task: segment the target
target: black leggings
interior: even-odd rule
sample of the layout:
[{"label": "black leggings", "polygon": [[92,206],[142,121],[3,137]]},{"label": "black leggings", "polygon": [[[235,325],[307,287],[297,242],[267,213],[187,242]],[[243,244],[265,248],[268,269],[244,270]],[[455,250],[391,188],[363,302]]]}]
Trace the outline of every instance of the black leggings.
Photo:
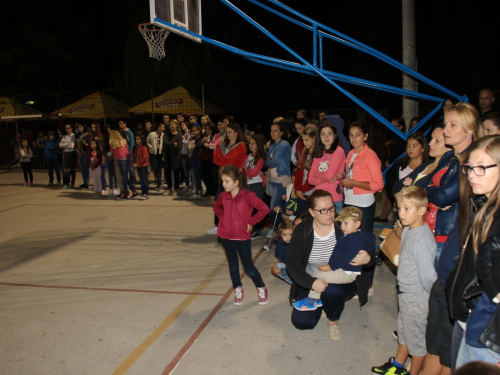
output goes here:
[{"label": "black leggings", "polygon": [[[64,185],[69,185],[70,183],[70,176],[71,178],[71,184],[73,185],[75,184],[76,174],[76,169],[75,171],[76,163],[76,153],[75,151],[71,151],[69,152],[65,152],[63,156],[63,181]],[[66,171],[69,170],[69,172]]]},{"label": "black leggings", "polygon": [[28,174],[31,183],[33,182],[32,165],[31,161],[29,162],[21,162],[22,166],[24,177],[25,182],[28,182]]}]

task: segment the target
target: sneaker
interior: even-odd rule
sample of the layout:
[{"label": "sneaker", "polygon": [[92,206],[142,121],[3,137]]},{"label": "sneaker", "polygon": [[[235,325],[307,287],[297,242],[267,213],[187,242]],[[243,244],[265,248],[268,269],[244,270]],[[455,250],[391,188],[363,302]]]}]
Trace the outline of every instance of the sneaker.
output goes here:
[{"label": "sneaker", "polygon": [[29,182],[29,185],[27,186],[33,186],[33,182]]},{"label": "sneaker", "polygon": [[339,324],[337,323],[338,324],[329,326],[328,330],[331,338],[332,340],[337,341],[341,339],[342,338],[342,334],[340,330]]},{"label": "sneaker", "polygon": [[110,198],[115,197],[116,197],[116,196],[113,191],[113,189],[110,189],[110,191],[108,195],[108,197],[112,197]]},{"label": "sneaker", "polygon": [[209,235],[216,235],[217,233],[217,226],[213,226],[212,228],[206,231],[206,234]]},{"label": "sneaker", "polygon": [[106,190],[102,190],[101,193],[101,195],[107,195],[107,191]]},{"label": "sneaker", "polygon": [[61,184],[60,182],[57,182],[56,185],[57,186],[59,187]]},{"label": "sneaker", "polygon": [[235,295],[233,304],[236,305],[242,305],[244,295],[244,291],[242,286],[240,286],[235,289],[234,290]]},{"label": "sneaker", "polygon": [[118,198],[117,196],[117,199],[122,200],[126,200],[130,198],[130,194],[126,194],[125,193],[121,194]]},{"label": "sneaker", "polygon": [[29,186],[29,184],[30,183],[26,182],[24,184],[25,187]]},{"label": "sneaker", "polygon": [[399,368],[393,365],[394,357],[391,357],[388,362],[381,366],[372,367],[371,370],[372,374],[381,375],[379,374],[386,375],[407,375],[408,373],[406,369],[404,368]]},{"label": "sneaker", "polygon": [[394,331],[392,331],[393,336],[397,339],[398,339],[398,331],[396,330]]},{"label": "sneaker", "polygon": [[173,192],[170,190],[169,190],[165,192],[164,191],[163,196],[172,196]]},{"label": "sneaker", "polygon": [[134,191],[130,197],[130,198],[134,198],[140,195],[139,194],[137,191]]},{"label": "sneaker", "polygon": [[271,238],[273,235],[273,230],[271,229],[269,229],[267,233],[267,238]]},{"label": "sneaker", "polygon": [[261,234],[261,232],[259,231],[254,231],[251,235],[251,239],[253,240],[259,238],[260,238]]},{"label": "sneaker", "polygon": [[119,194],[118,193],[118,189],[113,189],[113,194],[114,196],[118,196]]},{"label": "sneaker", "polygon": [[149,198],[149,196],[145,194],[144,194],[138,199],[142,201],[143,200],[148,200]]},{"label": "sneaker", "polygon": [[177,196],[178,194],[177,190],[174,190],[171,195],[173,196]]},{"label": "sneaker", "polygon": [[47,186],[50,187],[54,185],[52,182],[49,182]]},{"label": "sneaker", "polygon": [[294,308],[301,311],[313,311],[317,309],[318,307],[322,307],[323,305],[321,300],[312,300],[313,302],[312,304],[308,303],[308,297],[303,299],[295,302],[294,304]]},{"label": "sneaker", "polygon": [[69,189],[73,189],[76,187],[72,184],[69,184],[68,187]]},{"label": "sneaker", "polygon": [[61,188],[64,189],[70,189],[70,186],[69,185],[65,185]]},{"label": "sneaker", "polygon": [[266,286],[257,288],[259,299],[259,305],[266,305],[268,302],[268,291]]}]

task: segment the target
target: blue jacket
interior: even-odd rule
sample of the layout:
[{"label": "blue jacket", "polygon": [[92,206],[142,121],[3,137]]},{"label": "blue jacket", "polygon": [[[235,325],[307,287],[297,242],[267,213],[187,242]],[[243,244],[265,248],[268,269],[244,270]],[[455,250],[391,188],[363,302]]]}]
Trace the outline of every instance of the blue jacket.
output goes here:
[{"label": "blue jacket", "polygon": [[49,140],[45,142],[45,144],[44,151],[47,158],[52,159],[56,159],[59,148],[59,146],[56,140]]},{"label": "blue jacket", "polygon": [[[277,168],[278,176],[286,175],[287,176],[291,176],[290,166],[291,156],[291,145],[287,142],[282,139],[278,142],[273,144],[270,148],[268,153],[268,157],[265,162],[265,166],[269,168]],[[270,158],[272,154],[272,159]]]},{"label": "blue jacket", "polygon": [[440,187],[436,187],[432,186],[427,188],[429,202],[433,203],[437,206],[442,208],[452,206],[447,210],[438,210],[436,215],[435,236],[447,236],[453,228],[459,209],[459,184],[460,162],[452,149],[442,156],[436,169],[436,172],[448,166],[448,170],[442,177],[440,181]]},{"label": "blue jacket", "polygon": [[376,236],[362,228],[356,232],[348,234],[338,240],[330,259],[329,264],[332,270],[343,269],[344,271],[361,272],[363,266],[353,266],[349,264],[361,249],[369,252],[373,251],[376,241]]},{"label": "blue jacket", "polygon": [[127,130],[125,131],[127,139],[128,145],[128,150],[133,156],[133,152],[135,145],[135,140],[133,132],[129,129],[127,127]]},{"label": "blue jacket", "polygon": [[290,244],[286,242],[279,238],[278,241],[278,243],[276,247],[275,252],[276,257],[281,261],[279,262],[285,263],[289,245]]}]

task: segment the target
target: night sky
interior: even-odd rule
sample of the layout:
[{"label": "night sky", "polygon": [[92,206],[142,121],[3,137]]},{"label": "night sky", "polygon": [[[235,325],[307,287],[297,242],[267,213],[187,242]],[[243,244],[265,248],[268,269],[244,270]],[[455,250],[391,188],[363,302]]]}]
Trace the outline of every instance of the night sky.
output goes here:
[{"label": "night sky", "polygon": [[[146,44],[137,30],[137,24],[149,21],[149,3],[144,0],[89,0],[82,2],[55,0],[48,2],[26,0],[21,2],[1,2],[0,9],[4,21],[0,31],[0,95],[32,94],[71,91],[140,88],[152,86],[169,89],[176,86],[203,83],[207,100],[235,115],[239,122],[268,122],[270,116],[299,108],[314,109],[354,108],[354,104],[321,79],[261,65],[205,44],[198,44],[171,33],[166,42],[167,57],[160,62],[149,58]],[[500,76],[496,66],[500,58],[497,42],[499,37],[498,18],[489,2],[417,0],[416,19],[418,65],[421,73],[459,94],[468,94],[475,105],[477,92],[484,87],[500,88]],[[401,61],[401,1],[316,1],[284,0],[285,4],[304,14]],[[243,49],[282,58],[293,58],[250,26],[218,0],[203,0],[203,34]],[[325,68],[333,71],[394,85],[401,86],[401,73],[374,59],[330,41],[325,54]],[[299,53],[310,60],[312,53],[311,34],[261,10],[243,0],[233,1]],[[390,116],[401,115],[401,98],[342,84],[346,88],[377,109],[387,108]],[[421,84],[420,91],[443,96]],[[129,94],[128,104],[136,104],[141,100]]]}]

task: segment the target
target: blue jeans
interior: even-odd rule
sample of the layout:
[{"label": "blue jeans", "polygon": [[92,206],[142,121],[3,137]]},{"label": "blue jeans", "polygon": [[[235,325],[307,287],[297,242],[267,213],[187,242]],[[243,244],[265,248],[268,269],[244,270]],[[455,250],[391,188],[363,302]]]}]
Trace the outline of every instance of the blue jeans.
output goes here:
[{"label": "blue jeans", "polygon": [[162,155],[160,154],[155,155],[153,154],[149,154],[149,158],[153,172],[156,178],[156,184],[157,188],[160,188],[162,184],[162,175],[161,171],[162,159]]},{"label": "blue jeans", "polygon": [[129,158],[129,162],[128,169],[130,173],[130,177],[129,178],[128,177],[129,187],[131,191],[135,191],[136,176],[135,175],[135,169],[133,165],[133,153],[132,151]]},{"label": "blue jeans", "polygon": [[282,196],[286,194],[286,188],[280,183],[275,183],[268,181],[270,187],[271,195],[270,210],[269,215],[270,223],[269,230],[274,229],[274,226],[278,226],[282,220],[281,215],[275,212],[274,209],[277,206],[281,207],[283,211],[283,206],[284,201],[282,200]]},{"label": "blue jeans", "polygon": [[201,160],[197,159],[195,160],[194,161],[192,157],[190,160],[192,170],[194,175],[194,179],[193,186],[194,190],[202,194],[203,194],[203,190],[201,182]]},{"label": "blue jeans", "polygon": [[281,272],[282,273],[275,275],[280,278],[286,282],[291,285],[292,283],[292,281],[289,276],[286,269],[286,264],[284,263],[277,263],[276,265],[277,267]]},{"label": "blue jeans", "polygon": [[130,160],[128,159],[124,159],[126,160],[118,160],[118,163],[119,173],[121,177],[122,183],[120,186],[121,190],[122,189],[121,193],[124,194],[129,194],[128,185],[129,184],[127,174],[129,167]]},{"label": "blue jeans", "polygon": [[48,169],[49,181],[51,183],[53,183],[54,179],[54,168],[56,173],[58,183],[61,183],[61,177],[59,163],[57,159],[58,158],[47,158]]},{"label": "blue jeans", "polygon": [[[339,320],[345,306],[345,299],[356,292],[356,283],[354,282],[349,284],[329,284],[325,290],[321,295],[321,300],[323,303],[323,307],[312,311],[300,311],[294,308],[292,312],[291,320],[293,325],[298,329],[303,330],[314,329],[321,317],[322,311],[324,308],[327,318],[331,321],[335,321]],[[296,301],[307,298],[310,290],[301,287],[297,285],[297,292],[295,296]]]},{"label": "blue jeans", "polygon": [[234,290],[235,289],[242,285],[240,276],[238,255],[239,256],[245,272],[252,280],[256,287],[264,287],[265,285],[259,272],[253,263],[251,249],[251,240],[235,240],[221,239],[222,247],[223,245],[228,261],[229,271]]},{"label": "blue jeans", "polygon": [[444,246],[444,242],[437,242],[436,240],[437,245],[436,254],[434,264],[435,269],[437,270],[438,264],[439,262],[439,258],[443,247]]},{"label": "blue jeans", "polygon": [[182,168],[183,166],[184,175],[184,179],[186,187],[188,187],[190,186],[189,175],[189,169],[187,169],[188,163],[188,155],[186,154],[181,154]]},{"label": "blue jeans", "polygon": [[497,365],[500,359],[500,354],[490,349],[486,348],[473,347],[465,342],[465,334],[461,342],[456,364],[456,369],[470,362],[477,361],[485,362],[490,364]]},{"label": "blue jeans", "polygon": [[458,322],[455,321],[454,326],[452,338],[451,366],[451,370],[453,371],[457,368],[457,364],[460,347],[463,339],[465,335],[465,332],[461,327]]},{"label": "blue jeans", "polygon": [[107,187],[107,185],[105,173],[107,165],[106,163],[102,163],[101,166],[101,170],[102,170],[101,174],[102,190],[105,191]]},{"label": "blue jeans", "polygon": [[340,202],[334,202],[334,203],[336,210],[337,215],[342,209],[344,205],[343,201],[338,201]]},{"label": "blue jeans", "polygon": [[80,156],[78,157],[78,161],[82,176],[83,180],[83,185],[87,187],[89,186],[90,177],[87,154],[84,156]]},{"label": "blue jeans", "polygon": [[149,195],[149,183],[147,178],[148,172],[148,166],[144,166],[146,167],[137,167],[137,171],[138,173],[141,186],[141,191],[143,195]]},{"label": "blue jeans", "polygon": [[115,169],[115,165],[113,160],[111,160],[111,161],[107,163],[108,172],[109,182],[110,189],[118,189],[118,182]]}]

